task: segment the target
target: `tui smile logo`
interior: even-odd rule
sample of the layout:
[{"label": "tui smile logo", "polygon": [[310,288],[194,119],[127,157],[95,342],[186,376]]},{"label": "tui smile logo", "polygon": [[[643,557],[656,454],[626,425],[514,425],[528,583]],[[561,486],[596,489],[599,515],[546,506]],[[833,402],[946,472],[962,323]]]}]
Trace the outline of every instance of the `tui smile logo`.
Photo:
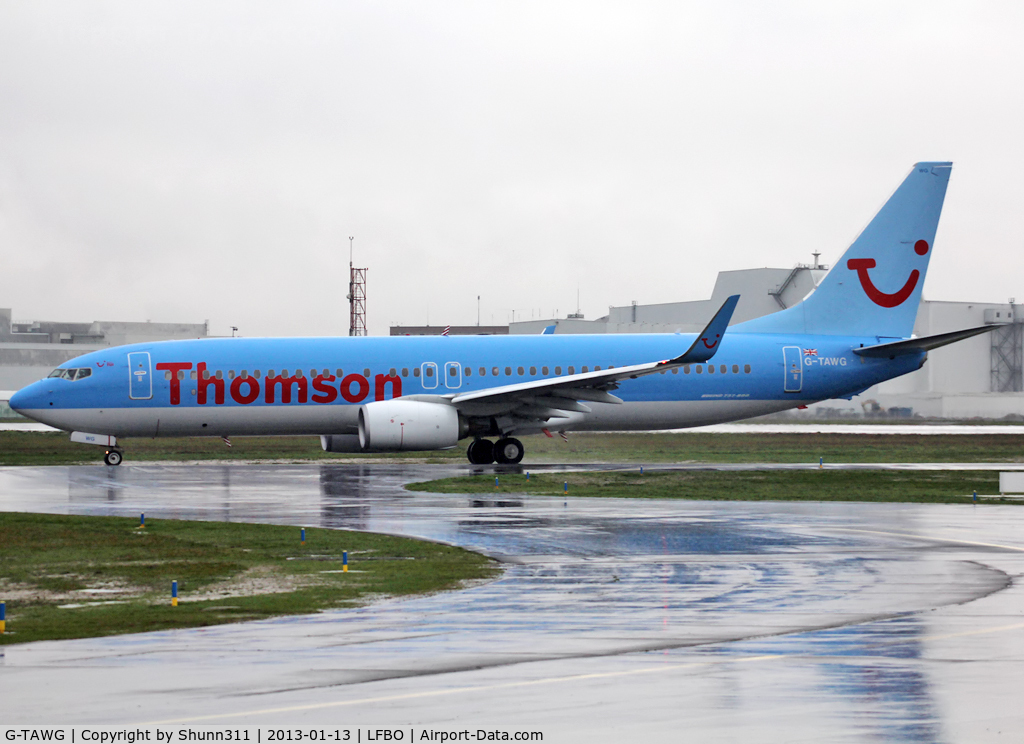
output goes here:
[{"label": "tui smile logo", "polygon": [[[899,306],[908,299],[916,287],[921,273],[916,269],[912,270],[906,282],[901,289],[894,293],[884,293],[876,287],[870,277],[868,271],[877,265],[875,259],[863,258],[861,259],[849,259],[847,263],[848,269],[856,271],[862,287],[868,298],[881,307],[892,308]],[[915,253],[921,256],[925,255],[929,249],[928,241],[918,240],[914,246]]]},{"label": "tui smile logo", "polygon": [[707,349],[714,349],[719,342],[720,338],[720,334],[716,334],[713,342],[709,343],[707,337],[702,337],[702,341]]}]

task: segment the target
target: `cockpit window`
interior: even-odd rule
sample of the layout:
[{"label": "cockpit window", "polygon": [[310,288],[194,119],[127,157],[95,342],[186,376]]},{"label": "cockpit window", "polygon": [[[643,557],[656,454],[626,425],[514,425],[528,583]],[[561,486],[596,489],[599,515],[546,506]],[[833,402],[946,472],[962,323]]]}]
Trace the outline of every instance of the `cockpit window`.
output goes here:
[{"label": "cockpit window", "polygon": [[91,368],[79,368],[75,369],[57,368],[48,375],[48,378],[57,378],[69,380],[81,380],[91,375]]}]

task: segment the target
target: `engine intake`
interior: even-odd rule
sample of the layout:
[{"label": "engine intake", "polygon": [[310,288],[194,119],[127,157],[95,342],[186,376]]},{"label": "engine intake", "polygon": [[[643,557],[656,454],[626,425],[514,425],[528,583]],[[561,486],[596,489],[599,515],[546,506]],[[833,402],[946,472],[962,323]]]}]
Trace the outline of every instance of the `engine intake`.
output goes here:
[{"label": "engine intake", "polygon": [[453,406],[437,403],[396,399],[373,402],[360,407],[358,415],[358,437],[361,448],[366,451],[434,450],[451,448],[457,445],[463,427],[457,411]]}]

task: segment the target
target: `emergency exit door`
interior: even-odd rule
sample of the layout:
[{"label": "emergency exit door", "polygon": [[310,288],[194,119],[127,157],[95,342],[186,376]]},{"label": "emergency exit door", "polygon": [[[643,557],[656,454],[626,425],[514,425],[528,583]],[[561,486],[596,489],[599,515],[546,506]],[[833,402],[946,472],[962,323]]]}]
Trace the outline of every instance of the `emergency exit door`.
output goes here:
[{"label": "emergency exit door", "polygon": [[784,390],[788,393],[796,393],[802,391],[802,355],[801,348],[796,346],[787,346],[783,348],[784,355],[785,377]]}]

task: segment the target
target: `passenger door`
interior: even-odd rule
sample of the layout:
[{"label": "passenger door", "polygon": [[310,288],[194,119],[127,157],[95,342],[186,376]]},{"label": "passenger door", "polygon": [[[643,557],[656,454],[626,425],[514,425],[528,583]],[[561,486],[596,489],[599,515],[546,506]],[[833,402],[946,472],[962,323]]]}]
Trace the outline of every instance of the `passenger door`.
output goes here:
[{"label": "passenger door", "polygon": [[788,393],[796,393],[802,391],[802,357],[801,348],[796,346],[787,346],[783,348],[784,355],[785,377],[784,391]]},{"label": "passenger door", "polygon": [[153,398],[152,387],[152,381],[151,360],[149,352],[132,352],[127,355],[128,359],[130,379],[129,384],[129,398],[133,400],[145,400]]}]

